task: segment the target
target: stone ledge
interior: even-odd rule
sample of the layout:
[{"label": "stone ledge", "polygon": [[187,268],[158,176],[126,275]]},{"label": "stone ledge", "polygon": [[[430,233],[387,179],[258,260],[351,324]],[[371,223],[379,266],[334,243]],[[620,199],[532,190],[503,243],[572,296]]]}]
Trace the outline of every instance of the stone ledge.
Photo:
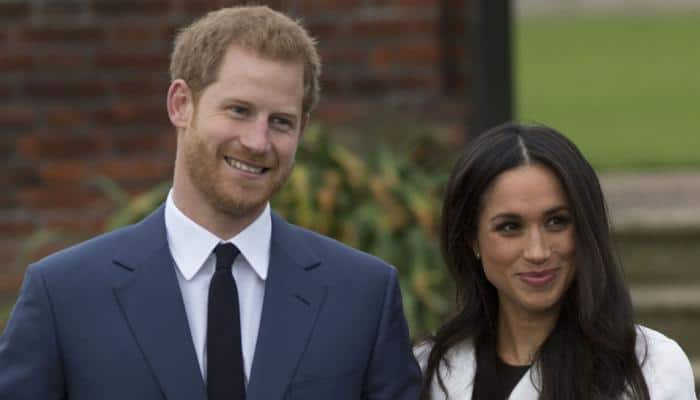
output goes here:
[{"label": "stone ledge", "polygon": [[652,207],[650,206],[611,210],[611,223],[613,231],[620,234],[668,234],[677,235],[700,234],[700,207]]},{"label": "stone ledge", "polygon": [[635,309],[645,312],[650,311],[690,311],[700,313],[700,285],[632,285],[630,291]]}]

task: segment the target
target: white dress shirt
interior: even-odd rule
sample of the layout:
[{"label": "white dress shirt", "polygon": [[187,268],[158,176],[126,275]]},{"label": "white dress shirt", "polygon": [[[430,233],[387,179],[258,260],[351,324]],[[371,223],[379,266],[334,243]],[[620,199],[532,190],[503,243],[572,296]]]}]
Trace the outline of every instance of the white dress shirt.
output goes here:
[{"label": "white dress shirt", "polygon": [[215,269],[215,258],[213,251],[218,244],[228,242],[233,243],[241,251],[235,261],[232,270],[239,296],[242,349],[246,384],[249,378],[258,335],[269,262],[271,231],[271,216],[269,204],[255,221],[234,237],[224,241],[187,217],[175,206],[171,189],[165,204],[165,223],[169,248],[176,265],[177,277],[183,300],[194,346],[203,378],[206,382],[206,335],[209,285]]}]

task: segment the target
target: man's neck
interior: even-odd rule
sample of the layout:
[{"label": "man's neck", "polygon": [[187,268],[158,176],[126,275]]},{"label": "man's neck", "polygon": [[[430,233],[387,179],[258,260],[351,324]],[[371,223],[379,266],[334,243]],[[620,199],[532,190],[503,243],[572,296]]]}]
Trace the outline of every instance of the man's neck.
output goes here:
[{"label": "man's neck", "polygon": [[237,235],[256,220],[265,209],[266,204],[261,205],[258,209],[237,216],[217,210],[206,198],[201,198],[197,201],[188,201],[184,200],[200,197],[195,195],[191,196],[178,195],[178,187],[173,187],[173,201],[178,210],[193,221],[219,238],[223,240],[227,240]]}]

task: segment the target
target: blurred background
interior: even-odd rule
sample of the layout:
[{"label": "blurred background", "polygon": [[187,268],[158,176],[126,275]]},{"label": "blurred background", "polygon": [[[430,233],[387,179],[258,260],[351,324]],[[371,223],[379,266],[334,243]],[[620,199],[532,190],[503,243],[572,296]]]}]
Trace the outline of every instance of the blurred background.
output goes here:
[{"label": "blurred background", "polygon": [[[690,0],[284,0],[258,2],[300,18],[319,43],[324,64],[322,101],[300,151],[297,165],[289,183],[274,200],[275,208],[289,219],[384,258],[398,268],[412,335],[417,339],[434,329],[451,309],[452,295],[436,243],[442,191],[451,165],[464,143],[483,129],[510,119],[549,124],[572,138],[598,170],[609,202],[616,238],[640,321],[676,339],[691,357],[697,375],[700,371],[700,342],[692,338],[700,329],[700,144],[698,103],[700,99],[700,1]],[[0,326],[8,317],[28,263],[65,246],[140,219],[162,201],[169,187],[176,138],[165,111],[169,54],[175,30],[208,10],[244,2],[197,0],[0,0],[0,186]]]}]

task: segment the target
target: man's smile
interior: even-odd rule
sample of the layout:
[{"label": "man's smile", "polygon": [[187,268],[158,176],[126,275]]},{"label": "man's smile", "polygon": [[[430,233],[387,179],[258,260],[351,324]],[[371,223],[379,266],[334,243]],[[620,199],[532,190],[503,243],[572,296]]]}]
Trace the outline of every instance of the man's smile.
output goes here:
[{"label": "man's smile", "polygon": [[243,162],[234,158],[227,156],[223,156],[228,165],[236,169],[240,170],[244,172],[256,174],[261,175],[269,170],[269,168],[251,165]]}]

